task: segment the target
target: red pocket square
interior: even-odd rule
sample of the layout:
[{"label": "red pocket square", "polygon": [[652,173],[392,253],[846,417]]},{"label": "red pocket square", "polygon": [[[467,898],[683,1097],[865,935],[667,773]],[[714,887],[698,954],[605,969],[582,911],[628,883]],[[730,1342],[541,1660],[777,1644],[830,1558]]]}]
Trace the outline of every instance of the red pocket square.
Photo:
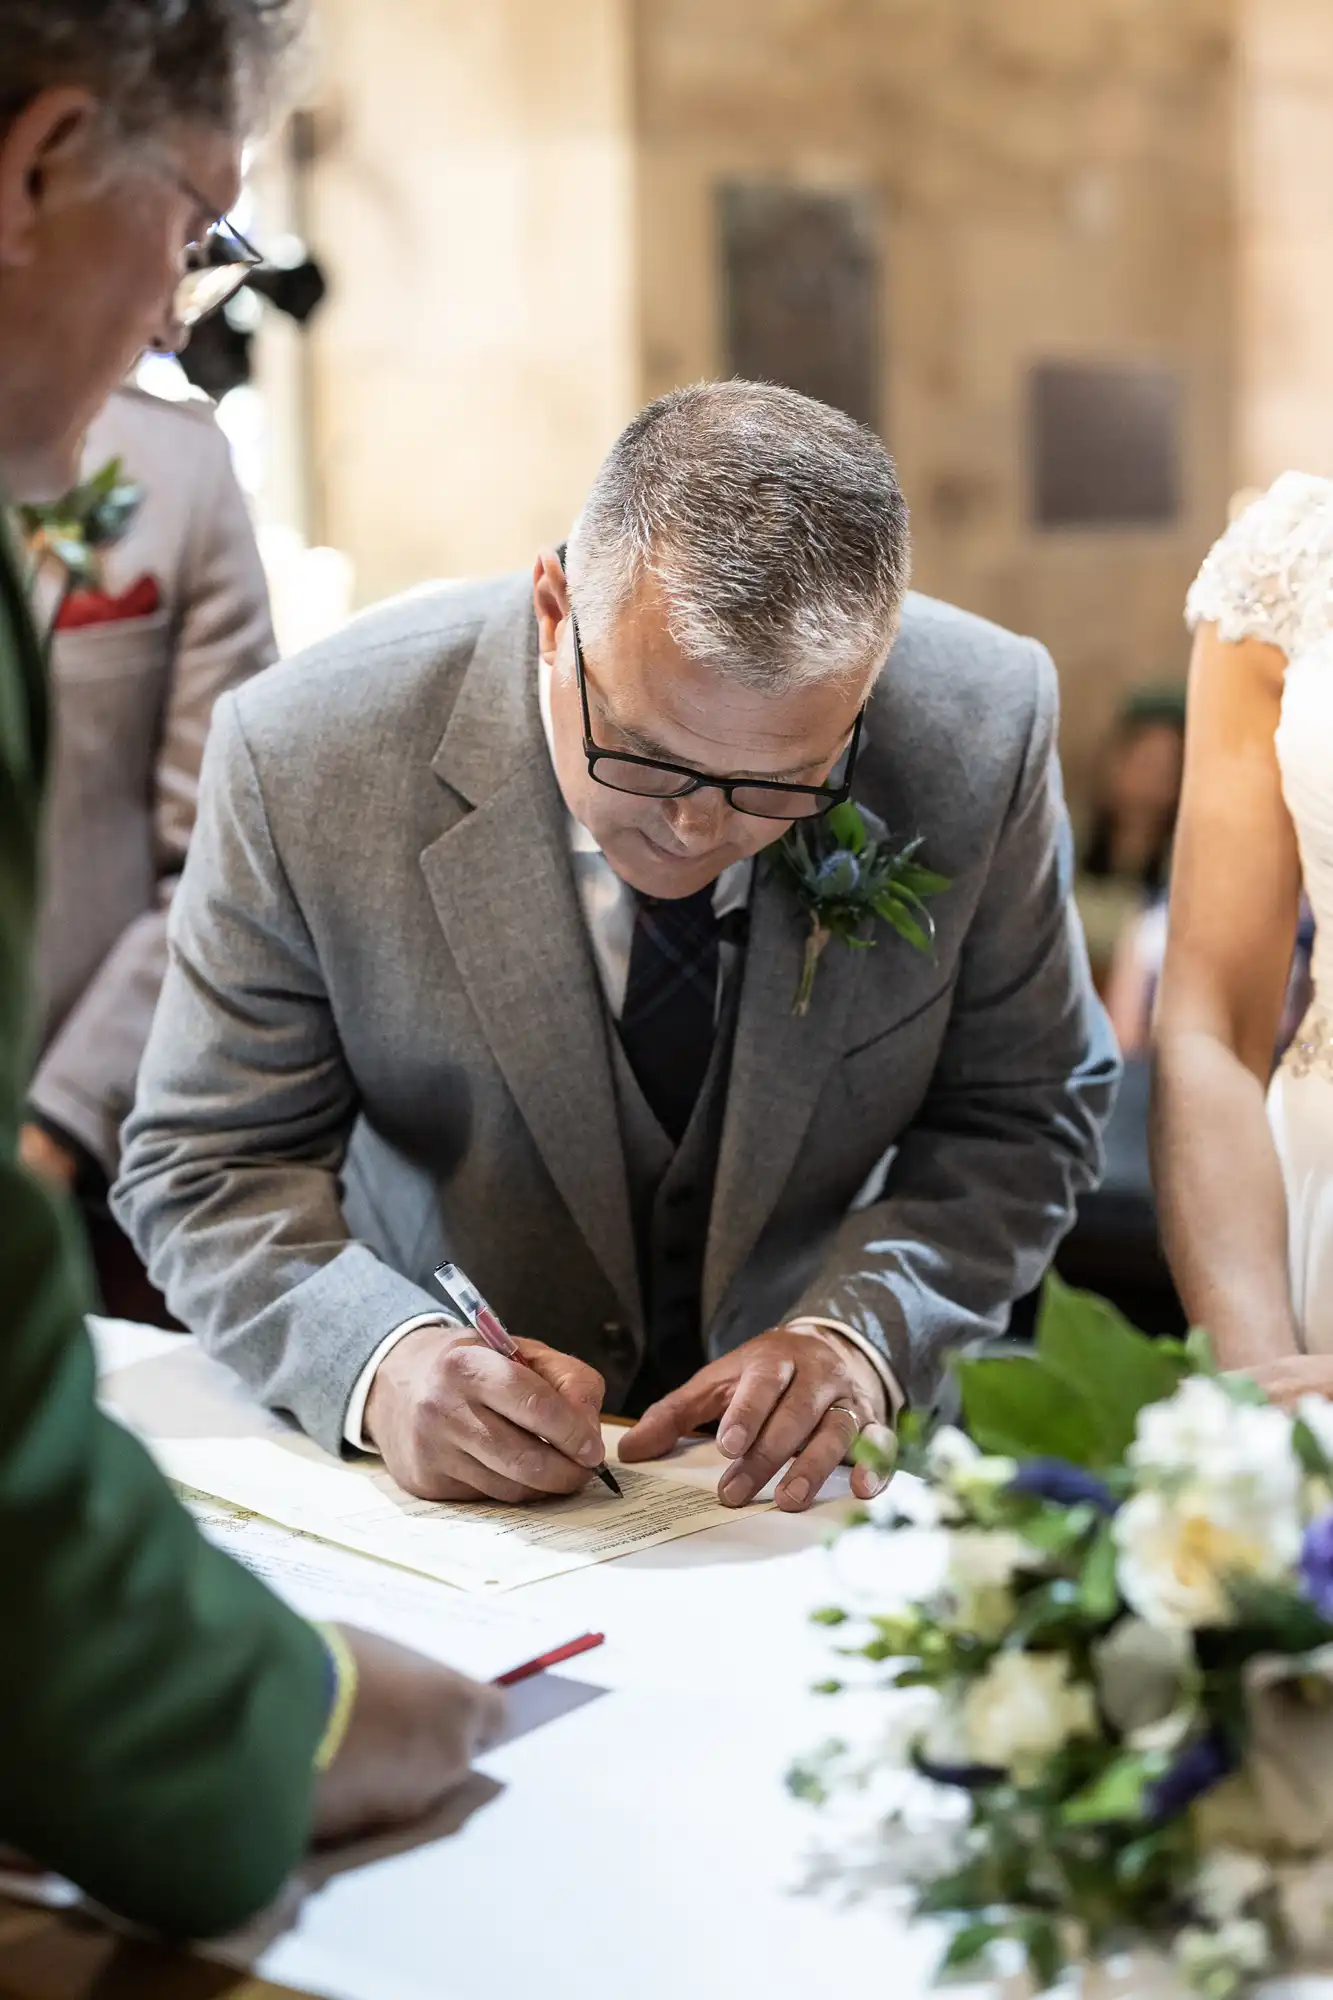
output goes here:
[{"label": "red pocket square", "polygon": [[119,597],[102,591],[81,588],[71,591],[64,601],[56,623],[56,630],[71,630],[150,617],[161,608],[161,590],[156,577],[146,573]]}]

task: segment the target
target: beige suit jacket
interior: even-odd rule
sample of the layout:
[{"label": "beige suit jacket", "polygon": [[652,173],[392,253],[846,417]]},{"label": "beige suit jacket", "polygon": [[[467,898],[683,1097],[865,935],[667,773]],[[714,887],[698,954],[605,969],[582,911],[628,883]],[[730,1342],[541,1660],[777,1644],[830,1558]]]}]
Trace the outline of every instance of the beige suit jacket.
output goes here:
[{"label": "beige suit jacket", "polygon": [[119,1128],[133,1101],[135,1080],[166,965],[166,915],[194,825],[199,769],[215,699],[272,662],[276,654],[262,564],[226,440],[205,401],[171,403],[128,387],[115,395],[91,429],[83,455],[85,478],[117,456],[145,496],[127,535],[106,557],[106,589],[121,594],[147,571],[158,579],[162,604],[153,616],[56,634],[51,651],[56,750],[46,832],[44,907],[38,937],[38,1068],[29,1094],[32,1110],[79,1142],[110,1176],[117,1165]]}]

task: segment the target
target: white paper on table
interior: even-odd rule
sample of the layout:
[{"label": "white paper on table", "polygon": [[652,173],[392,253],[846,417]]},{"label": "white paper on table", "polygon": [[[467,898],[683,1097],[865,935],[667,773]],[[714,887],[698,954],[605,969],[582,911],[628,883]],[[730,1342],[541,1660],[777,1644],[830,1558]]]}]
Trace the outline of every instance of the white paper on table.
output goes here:
[{"label": "white paper on table", "polygon": [[[618,1499],[596,1480],[580,1496],[521,1508],[495,1504],[435,1503],[416,1499],[398,1487],[378,1460],[336,1460],[278,1416],[258,1406],[231,1372],[205,1355],[194,1340],[117,1322],[91,1321],[98,1354],[103,1405],[143,1439],[166,1476],[178,1484],[338,1545],[472,1592],[508,1590],[734,1521],[741,1510],[721,1507],[711,1477],[676,1466],[616,1468],[624,1497]],[[604,1428],[609,1459],[616,1461],[619,1430]]]},{"label": "white paper on table", "polygon": [[449,1586],[284,1527],[222,1501],[187,1492],[183,1497],[207,1538],[247,1568],[307,1619],[365,1627],[482,1681],[496,1678],[584,1634],[571,1629],[566,1615],[531,1616],[515,1605],[460,1592]]}]

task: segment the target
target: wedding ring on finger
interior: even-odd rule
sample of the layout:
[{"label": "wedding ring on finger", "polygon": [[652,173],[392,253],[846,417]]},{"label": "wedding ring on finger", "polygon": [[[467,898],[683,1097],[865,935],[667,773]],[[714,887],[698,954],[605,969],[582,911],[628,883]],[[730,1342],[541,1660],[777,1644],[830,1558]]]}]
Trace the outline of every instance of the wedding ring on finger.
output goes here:
[{"label": "wedding ring on finger", "polygon": [[851,1418],[852,1428],[844,1449],[844,1460],[850,1453],[852,1448],[865,1426],[863,1421],[854,1408],[845,1403],[835,1402],[829,1406],[825,1413],[826,1416],[836,1413]]}]

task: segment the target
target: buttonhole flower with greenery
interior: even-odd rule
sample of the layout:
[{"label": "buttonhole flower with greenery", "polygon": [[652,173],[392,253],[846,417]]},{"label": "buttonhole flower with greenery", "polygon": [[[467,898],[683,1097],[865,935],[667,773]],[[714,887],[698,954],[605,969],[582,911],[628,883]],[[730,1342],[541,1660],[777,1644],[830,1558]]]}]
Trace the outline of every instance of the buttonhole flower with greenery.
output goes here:
[{"label": "buttonhole flower with greenery", "polygon": [[71,588],[95,590],[102,586],[102,553],[122,540],[143,501],[142,489],[125,477],[123,462],[117,457],[54,503],[25,505],[19,508],[19,523],[38,570],[50,558],[62,565]]},{"label": "buttonhole flower with greenery", "polygon": [[[834,1742],[792,1772],[792,1789],[841,1825],[856,1799],[876,1802],[852,1843],[826,1844],[822,1875],[857,1874],[946,1928],[941,1973],[980,1976],[996,1948],[1020,1953],[1039,1991],[1056,1984],[1067,1967],[1138,1947],[1169,1956],[1178,1980],[1204,2000],[1242,2000],[1266,1978],[1333,1964],[1333,1403],[1307,1397],[1292,1415],[1270,1404],[1250,1380],[1218,1372],[1205,1336],[1150,1340],[1103,1302],[1049,1282],[1033,1350],[956,1362],[963,1430],[903,1419],[897,1478],[835,1545],[835,1564],[851,1599],[817,1615],[840,1634],[841,1670],[820,1691],[856,1688],[861,1743]],[[867,1698],[881,1684],[886,1732],[864,1739]],[[857,1455],[893,1471],[863,1440]]]},{"label": "buttonhole flower with greenery", "polygon": [[949,880],[925,867],[916,859],[925,842],[921,836],[902,842],[893,840],[883,820],[867,809],[847,800],[819,820],[794,824],[776,847],[776,864],[792,886],[799,904],[809,917],[811,925],[793,1011],[802,1017],[808,1012],[819,962],[829,943],[836,938],[855,948],[866,949],[877,943],[872,933],[877,920],[883,921],[917,950],[929,956],[933,949],[936,928],[926,901],[948,889]]}]

